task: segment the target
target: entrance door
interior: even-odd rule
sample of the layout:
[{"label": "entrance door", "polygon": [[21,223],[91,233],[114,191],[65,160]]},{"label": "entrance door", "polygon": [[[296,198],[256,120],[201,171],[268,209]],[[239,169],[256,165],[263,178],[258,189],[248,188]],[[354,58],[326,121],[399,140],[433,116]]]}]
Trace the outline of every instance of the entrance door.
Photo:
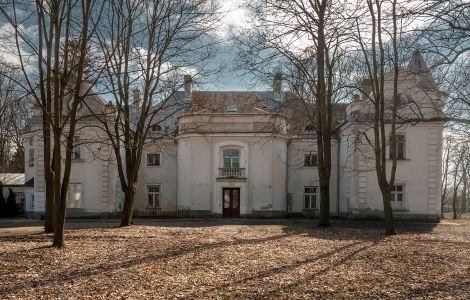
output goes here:
[{"label": "entrance door", "polygon": [[239,217],[240,215],[240,188],[223,188],[223,217]]}]

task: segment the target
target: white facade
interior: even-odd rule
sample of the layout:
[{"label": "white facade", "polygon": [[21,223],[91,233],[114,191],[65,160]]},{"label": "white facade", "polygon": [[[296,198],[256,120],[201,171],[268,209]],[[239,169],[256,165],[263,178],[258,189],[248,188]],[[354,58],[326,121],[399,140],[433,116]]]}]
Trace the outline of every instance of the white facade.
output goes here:
[{"label": "white facade", "polygon": [[[306,124],[296,113],[288,115],[274,109],[283,105],[287,94],[279,91],[267,92],[198,92],[191,99],[203,98],[219,105],[212,110],[204,109],[183,113],[164,126],[179,129],[173,137],[149,143],[144,149],[139,176],[139,184],[134,206],[134,214],[145,216],[172,216],[281,217],[289,215],[317,215],[320,202],[319,181],[316,164],[317,145],[314,136],[295,133],[290,129],[290,121]],[[347,108],[344,121],[336,128],[332,143],[332,164],[330,184],[330,215],[354,218],[382,217],[383,206],[374,166],[372,149],[365,136],[373,140],[371,124],[367,117],[370,113],[370,106],[366,100],[356,99]],[[441,147],[443,126],[442,122],[416,122],[402,125],[397,130],[401,140],[393,202],[394,214],[397,218],[437,220],[440,213]],[[100,214],[118,213],[122,206],[122,195],[111,149],[94,143],[85,144],[81,148],[81,158],[73,161],[70,194],[79,200],[69,202],[71,210]],[[419,69],[424,75],[416,71],[416,64],[423,66],[422,57],[414,57],[407,70],[400,70],[399,90],[403,98],[400,114],[411,119],[417,108],[424,117],[435,117],[446,98],[430,84],[429,71]],[[25,134],[26,180],[34,177],[34,213],[44,212],[44,185],[40,123],[31,122],[31,131]],[[76,134],[83,140],[106,139],[99,131],[85,127]],[[28,155],[30,149],[34,149],[34,164],[30,166]],[[389,96],[392,83],[390,73],[386,79]],[[188,98],[189,88],[181,97]]]}]

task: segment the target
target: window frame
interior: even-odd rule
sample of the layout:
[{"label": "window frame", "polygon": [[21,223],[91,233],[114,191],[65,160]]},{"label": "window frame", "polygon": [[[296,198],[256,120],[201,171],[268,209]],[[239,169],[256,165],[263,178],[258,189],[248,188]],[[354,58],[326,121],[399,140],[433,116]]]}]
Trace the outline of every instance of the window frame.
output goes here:
[{"label": "window frame", "polygon": [[[402,133],[397,133],[396,136],[397,157],[397,161],[400,160],[407,160],[406,143],[407,145],[406,140],[407,142],[406,134]],[[390,143],[389,148],[389,158],[390,160],[393,159],[392,156],[392,148]],[[400,157],[399,152],[400,154],[399,148],[400,150],[400,145],[403,145],[402,153],[402,157]],[[404,138],[402,139],[404,140],[400,141],[400,137]],[[390,140],[391,142],[391,137]]]},{"label": "window frame", "polygon": [[[222,149],[222,164],[224,169],[241,169],[241,149],[237,148],[229,147]],[[228,155],[226,157],[226,151],[238,152],[238,156]],[[229,164],[226,164],[226,159],[231,161],[230,162]],[[238,163],[233,161],[237,161],[238,159]]]},{"label": "window frame", "polygon": [[[318,210],[319,208],[319,195],[318,186],[304,186],[303,189],[303,208],[306,210]],[[309,198],[308,202],[309,204],[307,208],[306,201],[306,196],[310,197]],[[315,191],[313,192],[307,192],[307,189],[312,189]],[[312,199],[314,196],[314,201],[315,205],[312,205]]]},{"label": "window frame", "polygon": [[[146,161],[146,166],[149,167],[162,167],[162,154],[159,152],[147,152],[145,157]],[[149,157],[153,155],[157,155],[158,157],[158,164],[150,164]]]},{"label": "window frame", "polygon": [[75,136],[74,139],[74,145],[72,151],[72,160],[81,160],[82,158],[82,151],[80,142],[80,138],[79,136]]},{"label": "window frame", "polygon": [[35,163],[34,161],[35,159],[35,153],[34,148],[30,148],[28,152],[28,166],[30,167],[34,167]]},{"label": "window frame", "polygon": [[[405,210],[407,209],[406,196],[406,184],[402,183],[395,183],[392,189],[391,194],[391,201],[390,199],[391,206],[393,210]],[[398,195],[401,195],[402,200],[398,202]],[[397,191],[397,187],[401,187],[401,191]],[[401,202],[399,206],[398,203]]]},{"label": "window frame", "polygon": [[[309,168],[318,167],[318,154],[313,152],[308,152],[310,153],[304,153],[303,158],[303,167]],[[309,164],[307,164],[307,157],[311,157],[308,160]],[[316,157],[315,158],[314,162],[311,161],[313,161],[312,157]]]},{"label": "window frame", "polygon": [[[71,184],[70,182],[67,188],[67,192],[66,207],[68,208],[83,208],[83,197],[84,193],[83,184],[81,183],[72,182]],[[69,194],[71,186],[78,187],[76,186],[80,186],[80,194],[79,207],[76,207],[75,205],[72,207],[70,205],[71,201],[69,199]],[[74,196],[77,191],[74,188]],[[74,199],[73,202],[74,202],[78,201]]]},{"label": "window frame", "polygon": [[[146,184],[146,191],[145,189],[146,197],[146,208],[161,208],[162,190],[162,184],[156,183],[152,183],[150,184]],[[154,204],[156,204],[156,202],[155,198],[152,199],[153,203],[153,205],[149,205],[149,196],[151,195],[158,195],[158,206]],[[158,187],[158,192],[154,192],[150,193],[148,189],[152,187]]]}]

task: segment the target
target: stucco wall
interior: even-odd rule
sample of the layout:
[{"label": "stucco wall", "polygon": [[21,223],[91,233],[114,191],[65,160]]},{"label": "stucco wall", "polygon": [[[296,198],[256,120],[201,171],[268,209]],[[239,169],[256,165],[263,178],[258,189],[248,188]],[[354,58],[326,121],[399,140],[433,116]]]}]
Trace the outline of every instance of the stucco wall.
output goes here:
[{"label": "stucco wall", "polygon": [[[395,215],[404,217],[408,215],[412,218],[417,215],[438,216],[440,211],[441,147],[440,143],[442,136],[442,125],[438,123],[422,123],[422,124],[402,126],[396,132],[406,136],[405,160],[398,160],[396,173],[395,184],[403,184],[405,188],[404,198],[405,208],[393,211]],[[354,215],[361,215],[380,216],[383,209],[381,193],[378,185],[373,150],[363,137],[361,143],[351,144],[355,139],[350,137],[355,136],[359,133],[366,133],[373,142],[373,130],[363,124],[353,124],[342,131],[341,154],[341,180],[341,212]],[[388,174],[390,174],[392,163],[389,159],[387,165]],[[389,150],[387,146],[387,159],[389,156]]]},{"label": "stucco wall", "polygon": [[[172,138],[167,140],[162,140],[156,143],[146,145],[144,149],[139,172],[139,184],[134,204],[134,210],[137,215],[146,215],[145,211],[148,206],[147,191],[147,185],[160,185],[160,203],[162,212],[174,213],[176,210],[176,145]],[[160,153],[160,166],[147,166],[147,153]]]},{"label": "stucco wall", "polygon": [[[304,154],[318,154],[316,141],[312,139],[292,139],[289,145],[288,166],[288,191],[292,196],[292,202],[291,213],[304,213],[304,187],[310,186],[317,187],[317,203],[320,204],[320,184],[317,166],[311,167],[304,166]],[[333,217],[337,211],[337,173],[337,152],[338,150],[335,138],[332,142],[332,147],[331,151],[332,155],[332,164],[330,182],[330,213]]]},{"label": "stucco wall", "polygon": [[[119,210],[119,199],[113,196],[116,194],[116,166],[113,156],[112,149],[107,145],[100,142],[106,138],[103,132],[89,127],[82,127],[78,126],[75,136],[79,136],[81,143],[81,158],[72,160],[72,170],[70,176],[70,184],[82,184],[82,200],[80,209],[85,212],[100,213],[111,213]],[[26,151],[30,149],[34,149],[35,161],[33,168],[28,165],[28,155],[25,156],[25,175],[27,180],[34,176],[34,209],[29,208],[30,212],[36,214],[42,214],[45,209],[45,200],[44,159],[43,142],[40,128],[40,124],[33,124],[31,131],[23,136],[27,144]],[[61,171],[61,181],[63,175],[64,167],[65,151],[63,147],[62,152],[63,157]],[[28,142],[33,138],[32,145]]]},{"label": "stucco wall", "polygon": [[[213,134],[211,135],[188,135],[177,138],[178,168],[177,183],[178,187],[177,198],[178,205],[185,209],[200,211],[207,211],[218,215],[222,214],[222,187],[240,187],[240,215],[249,215],[255,212],[285,212],[286,181],[285,183],[286,169],[285,163],[287,154],[287,144],[284,138],[270,135],[258,136],[243,134]],[[219,175],[219,170],[222,166],[222,151],[226,148],[235,148],[241,150],[240,167],[245,168],[246,180],[220,180]]]}]

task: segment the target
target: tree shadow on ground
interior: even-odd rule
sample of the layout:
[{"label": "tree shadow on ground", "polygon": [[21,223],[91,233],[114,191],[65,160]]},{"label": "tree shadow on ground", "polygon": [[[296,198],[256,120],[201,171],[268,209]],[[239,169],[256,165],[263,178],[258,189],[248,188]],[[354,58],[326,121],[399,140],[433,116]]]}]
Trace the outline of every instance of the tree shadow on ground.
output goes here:
[{"label": "tree shadow on ground", "polygon": [[[235,233],[225,240],[195,245],[180,244],[164,250],[159,253],[147,254],[119,261],[112,261],[86,267],[79,269],[67,270],[45,276],[38,279],[27,280],[21,284],[11,285],[7,287],[0,287],[0,294],[12,293],[33,287],[39,287],[57,283],[72,282],[79,278],[92,276],[98,274],[127,268],[141,264],[175,258],[180,256],[232,246],[261,244],[265,242],[278,241],[294,236],[305,236],[316,239],[339,241],[344,241],[341,245],[326,252],[308,256],[284,265],[265,270],[238,280],[234,284],[242,284],[279,274],[288,272],[307,264],[322,260],[334,259],[322,268],[304,277],[309,280],[326,273],[352,259],[357,254],[378,243],[386,237],[383,233],[383,226],[373,223],[363,224],[356,222],[334,223],[332,227],[326,228],[321,228],[314,222],[307,221],[271,220],[246,220],[225,222],[224,220],[210,221],[196,221],[182,220],[167,222],[155,222],[146,225],[137,223],[137,225],[167,227],[191,227],[198,228],[228,225],[247,225],[251,227],[259,225],[277,225],[282,226],[282,233],[260,238],[237,238]],[[112,242],[118,240],[133,238],[138,239],[146,239],[150,236],[141,236],[135,237],[124,235],[120,236],[80,235],[81,231],[86,228],[68,229],[66,233],[66,241],[82,241],[90,239],[90,243],[98,238],[103,242]],[[17,239],[23,242],[26,240],[35,239],[40,242],[50,241],[50,235],[44,234],[40,235],[32,234],[19,237],[10,236],[9,239]],[[273,289],[269,292],[274,295],[282,289],[291,289],[301,284],[299,280]],[[110,228],[108,223],[103,227],[100,222],[92,222],[88,224],[92,228]],[[223,289],[228,287],[222,285],[214,289]],[[432,230],[432,226],[426,227],[428,231]],[[158,238],[158,234],[150,237]],[[9,253],[10,258],[15,253]],[[88,225],[82,222],[81,226]],[[29,250],[42,250],[41,248]],[[46,249],[42,251],[50,251]]]},{"label": "tree shadow on ground", "polygon": [[435,296],[431,296],[437,292],[449,295],[450,292],[453,296],[448,298],[457,299],[469,299],[470,295],[470,277],[466,274],[462,274],[458,276],[453,276],[449,278],[446,278],[444,282],[436,282],[428,283],[423,286],[410,288],[399,296],[403,299],[410,299],[419,296],[426,296],[426,298],[438,298]]},{"label": "tree shadow on ground", "polygon": [[32,286],[36,288],[56,281],[59,277],[62,284],[65,282],[73,282],[75,279],[94,275],[99,273],[128,268],[137,265],[150,261],[158,261],[173,258],[192,253],[199,253],[202,251],[213,250],[218,248],[222,248],[230,246],[239,245],[256,244],[281,239],[290,236],[287,234],[279,234],[277,235],[255,239],[240,239],[228,241],[223,241],[212,243],[208,243],[194,246],[180,245],[172,249],[165,249],[164,253],[153,255],[147,255],[140,257],[133,258],[128,260],[95,266],[88,267],[81,270],[68,270],[59,274],[52,274],[36,280],[26,281],[21,284],[13,285],[6,287],[0,287],[0,294],[7,294],[16,292],[28,288]]},{"label": "tree shadow on ground", "polygon": [[331,250],[324,253],[320,253],[315,255],[311,255],[291,263],[280,266],[267,269],[256,274],[252,275],[213,287],[210,289],[203,292],[204,295],[210,294],[211,292],[215,291],[219,292],[237,285],[245,285],[266,278],[270,278],[274,276],[289,272],[302,267],[311,263],[319,262],[323,260],[333,259],[334,257],[343,255],[349,251],[351,251],[342,258],[329,264],[325,267],[313,273],[310,273],[309,276],[304,277],[300,280],[276,286],[275,288],[270,290],[268,294],[263,293],[263,297],[276,293],[277,291],[290,289],[302,283],[307,279],[311,280],[316,276],[326,273],[330,270],[334,269],[345,263],[359,253],[371,246],[371,244],[366,242],[356,241]]},{"label": "tree shadow on ground", "polygon": [[[315,219],[298,218],[280,219],[259,219],[237,218],[232,219],[212,218],[190,219],[163,219],[141,218],[134,218],[134,225],[143,226],[172,227],[195,228],[228,225],[280,225],[301,224],[305,226],[315,226],[319,222]],[[65,225],[67,229],[80,229],[85,228],[89,229],[96,228],[110,228],[119,227],[120,219],[67,219]],[[332,227],[340,227],[364,229],[384,229],[383,222],[379,221],[353,221],[341,219],[333,219],[332,223]],[[0,230],[9,228],[30,227],[42,227],[45,221],[26,219],[0,219]],[[406,223],[396,222],[395,226],[399,232],[430,232],[440,223]]]}]

